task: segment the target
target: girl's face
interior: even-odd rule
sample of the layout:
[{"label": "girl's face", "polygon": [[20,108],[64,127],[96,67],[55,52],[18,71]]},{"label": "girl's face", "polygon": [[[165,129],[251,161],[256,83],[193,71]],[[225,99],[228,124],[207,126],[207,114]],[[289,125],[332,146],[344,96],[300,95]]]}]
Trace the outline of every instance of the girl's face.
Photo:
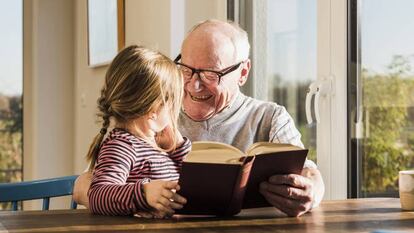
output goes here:
[{"label": "girl's face", "polygon": [[155,114],[153,118],[152,118],[150,122],[150,129],[156,133],[161,131],[170,124],[170,118],[168,108],[168,107],[164,105],[160,107],[160,108]]}]

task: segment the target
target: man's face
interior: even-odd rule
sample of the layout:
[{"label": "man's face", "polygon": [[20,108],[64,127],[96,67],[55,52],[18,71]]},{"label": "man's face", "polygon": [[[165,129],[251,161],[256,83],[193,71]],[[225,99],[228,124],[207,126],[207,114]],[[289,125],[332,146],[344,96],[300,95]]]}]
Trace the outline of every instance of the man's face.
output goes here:
[{"label": "man's face", "polygon": [[[208,84],[202,81],[196,73],[190,78],[185,79],[184,86],[184,95],[183,104],[185,113],[193,120],[198,121],[207,120],[227,107],[239,89],[241,73],[243,63],[239,68],[228,74],[220,78],[220,83],[217,82]],[[219,71],[231,66],[238,62],[233,59],[233,46],[226,46],[226,41],[220,44],[215,43],[196,36],[189,36],[183,45],[182,52],[181,62],[190,67],[197,69],[205,69]]]}]

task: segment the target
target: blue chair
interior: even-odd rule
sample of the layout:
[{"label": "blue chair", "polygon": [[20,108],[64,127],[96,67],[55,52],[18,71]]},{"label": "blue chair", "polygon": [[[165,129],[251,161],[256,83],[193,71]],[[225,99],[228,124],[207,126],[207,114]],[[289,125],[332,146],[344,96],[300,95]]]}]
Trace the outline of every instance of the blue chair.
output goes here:
[{"label": "blue chair", "polygon": [[399,233],[395,231],[383,230],[376,230],[371,232],[372,233]]},{"label": "blue chair", "polygon": [[[12,202],[12,210],[15,211],[18,209],[18,202],[28,200],[43,199],[43,210],[49,210],[49,202],[51,197],[57,197],[61,196],[72,195],[74,183],[78,175],[73,176],[68,176],[48,179],[29,181],[14,183],[6,183],[0,184],[0,202]],[[76,209],[77,205],[72,198],[71,205],[71,209]]]}]

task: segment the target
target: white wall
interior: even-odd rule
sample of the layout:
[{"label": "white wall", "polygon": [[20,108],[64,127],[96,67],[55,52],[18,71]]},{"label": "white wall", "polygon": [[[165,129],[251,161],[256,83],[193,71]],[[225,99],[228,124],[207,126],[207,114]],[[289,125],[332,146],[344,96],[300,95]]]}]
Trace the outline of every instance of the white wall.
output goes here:
[{"label": "white wall", "polygon": [[73,170],[73,99],[74,87],[73,82],[74,74],[73,11],[73,4],[66,0],[34,0],[26,10],[31,11],[32,19],[24,18],[25,28],[30,30],[24,41],[24,128],[25,155],[24,160],[24,179],[41,178],[71,174]]},{"label": "white wall", "polygon": [[107,66],[92,68],[88,67],[87,34],[87,4],[86,0],[75,0],[75,43],[74,56],[75,70],[74,83],[75,89],[73,99],[74,97],[74,114],[72,114],[74,120],[73,124],[75,129],[74,136],[74,143],[72,146],[74,149],[74,160],[75,164],[74,169],[74,173],[79,174],[86,169],[87,165],[85,160],[85,156],[88,150],[90,144],[93,138],[98,132],[100,127],[96,123],[97,119],[96,114],[97,105],[96,102],[99,95],[100,89],[102,86]]},{"label": "white wall", "polygon": [[125,16],[126,46],[128,45],[135,44],[144,45],[148,47],[159,51],[165,54],[170,54],[170,30],[171,32],[170,23],[170,8],[171,0],[154,0],[150,1],[144,0],[127,0],[125,3]]},{"label": "white wall", "polygon": [[125,8],[126,28],[126,45],[136,44],[140,44],[159,51],[174,58],[178,54],[175,47],[180,48],[181,43],[187,31],[195,24],[201,21],[211,18],[226,20],[227,16],[226,0],[172,0],[155,0],[151,1],[143,0],[126,0]]},{"label": "white wall", "polygon": [[[73,174],[73,152],[74,147],[73,136],[74,85],[73,81],[74,77],[74,19],[73,15],[74,11],[72,2],[65,0],[35,0],[24,2],[24,80],[23,109],[24,117],[23,121],[24,137],[24,159],[23,165],[24,171],[23,176],[25,180],[55,177]],[[59,206],[52,203],[51,207]]]},{"label": "white wall", "polygon": [[[88,67],[87,56],[87,0],[32,0],[24,2],[24,166],[24,179],[28,180],[68,175],[81,173],[87,166],[85,156],[93,137],[99,132],[100,124],[96,124],[96,101],[103,83],[106,70],[108,66],[93,68]],[[226,19],[226,0],[205,1],[201,0],[125,0],[125,27],[126,45],[139,44],[158,50],[169,56],[177,56],[184,33],[196,22],[210,18]]]},{"label": "white wall", "polygon": [[227,0],[187,0],[185,5],[186,9],[185,14],[186,19],[185,26],[186,32],[195,24],[199,22],[207,19],[214,18],[223,20],[227,20]]},{"label": "white wall", "polygon": [[[180,43],[187,29],[197,22],[210,18],[226,19],[226,0],[203,1],[201,0],[176,0],[172,1],[168,0],[125,0],[125,34],[126,46],[133,44],[137,44],[146,46],[164,53],[172,58],[177,55],[175,47],[180,47],[173,43]],[[76,38],[75,41],[75,65],[76,69],[75,82],[75,142],[74,146],[75,150],[75,160],[74,173],[80,173],[87,168],[87,164],[85,158],[90,143],[95,135],[99,132],[100,124],[95,124],[96,118],[96,101],[99,95],[99,91],[103,83],[104,77],[107,67],[93,68],[87,67],[86,5],[85,0],[76,0],[75,13]],[[184,22],[176,17],[180,12],[185,15]],[[183,3],[180,8],[176,6],[179,2]],[[192,13],[184,13],[189,10],[190,8]],[[181,27],[185,28],[182,30],[176,30]],[[174,6],[170,5],[174,2]]]}]

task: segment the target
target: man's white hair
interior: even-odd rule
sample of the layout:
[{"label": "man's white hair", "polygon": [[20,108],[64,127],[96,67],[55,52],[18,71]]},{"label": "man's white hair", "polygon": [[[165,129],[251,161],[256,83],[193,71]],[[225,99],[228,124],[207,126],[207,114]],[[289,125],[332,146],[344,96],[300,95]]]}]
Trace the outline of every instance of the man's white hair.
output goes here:
[{"label": "man's white hair", "polygon": [[[212,25],[213,26],[228,26],[228,28],[223,28],[228,32],[230,33],[226,33],[226,34],[232,42],[235,49],[235,60],[238,61],[243,61],[248,59],[249,58],[250,46],[247,32],[238,25],[237,23],[230,21],[227,22],[214,19],[209,19],[204,21],[200,22],[191,28],[188,33],[189,34],[194,31],[198,28],[202,26]],[[230,29],[232,30],[227,30]]]}]

